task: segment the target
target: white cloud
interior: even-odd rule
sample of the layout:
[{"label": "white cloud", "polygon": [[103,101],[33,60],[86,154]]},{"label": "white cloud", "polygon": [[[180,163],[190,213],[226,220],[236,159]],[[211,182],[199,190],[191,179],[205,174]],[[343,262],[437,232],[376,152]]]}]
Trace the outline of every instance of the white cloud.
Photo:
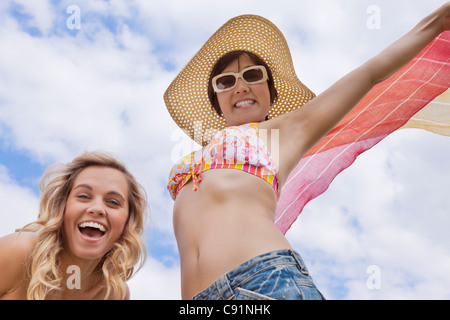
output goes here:
[{"label": "white cloud", "polygon": [[37,0],[33,1],[21,0],[16,0],[15,3],[20,5],[20,13],[29,16],[30,20],[27,27],[32,27],[36,28],[45,34],[47,34],[53,26],[54,19],[55,15],[51,2],[48,0]]},{"label": "white cloud", "polygon": [[[231,17],[246,13],[260,14],[272,20],[286,34],[299,77],[318,94],[347,72],[375,54],[404,33],[426,14],[446,1],[376,1],[381,10],[381,29],[372,31],[366,27],[368,1],[306,1],[252,2],[232,1],[219,10],[211,1],[101,1],[78,1],[81,11],[81,30],[67,30],[65,8],[74,3],[67,0],[56,5],[50,1],[19,1],[23,12],[30,16],[26,26],[39,29],[43,36],[33,38],[8,12],[11,1],[0,3],[0,36],[2,43],[0,58],[0,132],[8,131],[7,145],[15,149],[24,150],[42,163],[68,161],[84,150],[105,149],[120,155],[148,191],[151,211],[150,229],[167,234],[167,241],[176,250],[172,230],[171,211],[173,203],[165,189],[166,178],[173,163],[172,155],[180,145],[176,127],[166,110],[162,96],[169,83],[211,34]],[[299,220],[288,233],[288,237],[308,262],[316,281],[330,298],[380,298],[449,297],[448,258],[450,238],[446,231],[449,224],[447,187],[450,171],[443,160],[449,157],[448,138],[437,138],[405,131],[394,135],[365,154],[335,180],[327,192],[309,204]],[[130,283],[132,298],[179,299],[179,267],[166,267],[158,256],[150,256],[146,265]],[[5,168],[0,167],[0,197],[4,205],[0,216],[15,228],[36,219],[38,199],[32,192],[12,181]],[[367,290],[368,265],[379,265],[382,273],[382,289]],[[0,228],[0,235],[8,233],[9,226]]]},{"label": "white cloud", "polygon": [[36,220],[39,210],[39,198],[29,189],[18,185],[10,176],[8,170],[4,166],[0,165],[0,201],[1,205],[0,214],[2,222],[0,225],[0,237],[9,234],[31,222]]},{"label": "white cloud", "polygon": [[[371,150],[360,156],[352,166],[337,177],[327,192],[307,205],[299,220],[287,234],[293,245],[304,253],[303,258],[311,263],[310,269],[319,287],[323,287],[329,298],[367,299],[441,299],[450,297],[448,268],[450,264],[450,253],[448,229],[450,222],[449,212],[450,200],[446,195],[450,168],[445,160],[450,154],[450,142],[447,138],[416,130],[407,129],[393,134]],[[370,290],[366,284],[368,277],[367,268],[372,265],[379,266],[381,273],[381,288]],[[344,293],[333,287],[339,285],[345,288]]]},{"label": "white cloud", "polygon": [[181,299],[180,278],[180,271],[179,267],[172,267],[168,268],[150,256],[144,266],[128,283],[130,289],[131,299],[136,300],[177,300]]}]

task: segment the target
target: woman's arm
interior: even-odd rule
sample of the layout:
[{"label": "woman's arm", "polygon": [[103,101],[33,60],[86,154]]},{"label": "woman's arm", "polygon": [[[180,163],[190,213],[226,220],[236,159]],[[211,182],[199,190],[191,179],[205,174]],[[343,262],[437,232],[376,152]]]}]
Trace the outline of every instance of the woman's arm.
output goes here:
[{"label": "woman's arm", "polygon": [[17,287],[18,284],[23,284],[24,277],[26,276],[25,263],[32,251],[33,250],[35,237],[34,233],[24,232],[19,233],[14,233],[0,238],[0,299]]},{"label": "woman's arm", "polygon": [[422,20],[409,32],[379,54],[345,76],[317,97],[297,110],[271,120],[270,128],[279,128],[280,142],[279,150],[281,162],[280,163],[279,179],[282,184],[303,155],[327,133],[362,99],[373,86],[387,78],[410,61],[414,57],[441,32],[450,29],[450,1]]}]

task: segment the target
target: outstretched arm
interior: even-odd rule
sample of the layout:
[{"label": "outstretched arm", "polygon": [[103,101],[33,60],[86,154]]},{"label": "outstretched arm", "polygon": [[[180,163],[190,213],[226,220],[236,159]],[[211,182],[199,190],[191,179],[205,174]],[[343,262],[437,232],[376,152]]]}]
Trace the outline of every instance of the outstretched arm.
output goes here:
[{"label": "outstretched arm", "polygon": [[321,94],[298,110],[292,112],[271,120],[270,127],[279,128],[280,140],[280,162],[279,180],[282,184],[303,155],[339,122],[367,93],[373,86],[387,78],[410,61],[440,33],[450,29],[450,2],[449,2],[419,22],[412,30],[374,57],[342,78]]}]

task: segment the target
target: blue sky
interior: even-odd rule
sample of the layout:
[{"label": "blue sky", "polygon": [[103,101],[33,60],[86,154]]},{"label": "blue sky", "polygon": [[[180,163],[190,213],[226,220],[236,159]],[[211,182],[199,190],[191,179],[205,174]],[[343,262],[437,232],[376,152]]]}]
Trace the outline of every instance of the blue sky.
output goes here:
[{"label": "blue sky", "polygon": [[[149,196],[150,212],[146,235],[149,251],[147,263],[130,283],[132,299],[180,299],[178,252],[172,229],[171,213],[173,203],[165,189],[166,179],[174,160],[174,150],[190,149],[190,143],[177,128],[166,111],[162,96],[169,83],[214,31],[233,16],[246,13],[259,14],[273,21],[284,33],[290,46],[297,73],[302,81],[316,93],[320,93],[342,76],[377,53],[406,32],[426,14],[446,2],[441,0],[418,0],[374,1],[358,0],[278,1],[241,2],[233,0],[220,10],[210,1],[81,0],[76,2],[39,0],[5,0],[0,3],[0,189],[1,216],[0,237],[36,219],[39,199],[38,180],[51,163],[69,161],[85,150],[107,150],[122,158],[146,189]],[[339,175],[327,191],[309,204],[287,235],[294,248],[301,253],[321,291],[330,299],[385,299],[450,298],[450,238],[448,234],[450,201],[447,196],[450,168],[446,161],[450,155],[450,139],[417,130],[401,130],[358,158],[354,165]],[[374,265],[381,269],[381,289],[368,289],[368,267]],[[372,31],[367,27],[368,9],[372,4],[380,9],[380,27]],[[75,4],[80,10],[80,29],[69,29],[66,22],[71,15],[66,8]]]},{"label": "blue sky", "polygon": [[9,150],[2,145],[2,149],[0,150],[0,154],[1,164],[7,168],[12,179],[16,181],[21,185],[26,186],[33,190],[39,196],[39,191],[38,186],[36,182],[44,172],[46,168],[43,164],[33,161],[33,159],[28,156],[17,151]]}]

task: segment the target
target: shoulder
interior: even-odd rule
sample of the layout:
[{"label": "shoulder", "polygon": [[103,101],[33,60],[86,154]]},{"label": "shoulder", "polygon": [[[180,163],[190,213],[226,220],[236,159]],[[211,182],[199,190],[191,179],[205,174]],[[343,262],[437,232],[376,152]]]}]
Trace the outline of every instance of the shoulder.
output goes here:
[{"label": "shoulder", "polygon": [[26,273],[25,265],[27,260],[31,254],[35,244],[35,233],[29,232],[21,232],[19,233],[14,233],[0,238],[0,270],[2,271],[0,274],[0,296],[8,291],[12,288],[25,277]]},{"label": "shoulder", "polygon": [[19,260],[21,261],[26,260],[31,253],[35,245],[36,238],[36,234],[33,232],[16,232],[0,238],[0,257],[1,257],[0,261],[5,261],[5,259],[9,261],[14,260]]}]

